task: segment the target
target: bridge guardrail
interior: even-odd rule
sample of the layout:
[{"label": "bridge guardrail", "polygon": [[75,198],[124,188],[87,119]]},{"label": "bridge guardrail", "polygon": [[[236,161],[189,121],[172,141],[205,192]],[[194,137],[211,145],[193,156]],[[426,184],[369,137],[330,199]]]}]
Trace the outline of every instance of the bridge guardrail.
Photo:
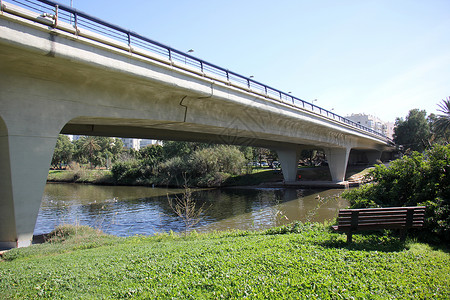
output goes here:
[{"label": "bridge guardrail", "polygon": [[[166,58],[170,61],[177,65],[183,65],[195,69],[202,74],[210,75],[214,78],[221,77],[221,81],[228,83],[233,86],[285,103],[301,109],[307,110],[336,121],[355,127],[385,140],[388,142],[392,142],[388,137],[379,132],[343,117],[311,103],[254,80],[253,79],[239,74],[205,61],[183,52],[133,32],[107,22],[65,5],[47,0],[7,0],[22,7],[38,13],[53,20],[54,26],[57,26],[59,19],[73,26],[75,34],[81,29],[86,29],[99,34],[128,45],[130,50],[134,46],[145,50]],[[0,8],[3,10],[2,0],[0,0]]]}]

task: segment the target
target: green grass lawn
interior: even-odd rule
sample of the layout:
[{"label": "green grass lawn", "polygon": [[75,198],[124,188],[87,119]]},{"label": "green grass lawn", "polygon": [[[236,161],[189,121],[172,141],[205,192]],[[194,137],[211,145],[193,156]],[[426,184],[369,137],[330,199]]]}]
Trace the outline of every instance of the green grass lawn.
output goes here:
[{"label": "green grass lawn", "polygon": [[[104,235],[95,230],[83,227],[64,229],[50,242],[21,249],[15,249],[4,254],[4,261],[0,262],[0,296],[6,299],[30,299],[34,298],[53,299],[118,299],[125,298],[146,299],[303,299],[448,299],[450,294],[450,254],[446,251],[435,249],[428,245],[410,241],[402,245],[397,238],[386,235],[355,235],[353,245],[345,244],[345,236],[330,232],[326,226],[297,224],[257,232],[233,232],[198,235],[194,233],[187,237],[165,234],[148,237],[120,238]],[[64,235],[69,230],[71,235]]]}]

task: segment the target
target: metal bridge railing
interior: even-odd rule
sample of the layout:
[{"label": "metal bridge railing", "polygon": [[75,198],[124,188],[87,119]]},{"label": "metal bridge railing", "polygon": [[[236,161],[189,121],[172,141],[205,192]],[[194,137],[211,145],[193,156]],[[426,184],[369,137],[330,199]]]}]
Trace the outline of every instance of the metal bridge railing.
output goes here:
[{"label": "metal bridge railing", "polygon": [[[129,49],[139,48],[148,51],[166,59],[177,66],[182,65],[195,70],[200,74],[225,83],[265,97],[271,99],[302,109],[307,110],[333,120],[352,126],[390,142],[389,138],[381,133],[370,128],[364,126],[311,103],[261,83],[245,76],[243,76],[170,47],[140,35],[134,32],[127,30],[94,17],[65,5],[53,1],[45,0],[9,0],[7,1],[37,13],[44,17],[52,19],[55,27],[57,26],[59,20],[72,25],[75,33],[79,32],[80,29],[85,29],[122,43],[128,45]],[[1,9],[3,10],[2,0],[0,0]]]}]

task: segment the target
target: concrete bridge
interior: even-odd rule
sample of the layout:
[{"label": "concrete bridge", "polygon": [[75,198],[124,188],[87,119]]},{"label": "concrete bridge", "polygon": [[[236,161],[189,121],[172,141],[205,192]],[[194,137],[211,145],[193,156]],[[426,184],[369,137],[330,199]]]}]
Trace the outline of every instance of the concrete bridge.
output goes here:
[{"label": "concrete bridge", "polygon": [[1,1],[0,24],[0,247],[7,248],[25,246],[30,244],[43,193],[56,140],[59,133],[195,141],[267,147],[276,150],[283,167],[285,181],[295,181],[298,158],[301,149],[320,148],[325,150],[333,181],[343,181],[351,149],[363,151],[372,163],[391,146],[390,141],[382,135],[305,101],[240,75],[219,67],[62,5],[57,5],[51,1],[33,0],[26,9],[20,6],[20,1]]}]

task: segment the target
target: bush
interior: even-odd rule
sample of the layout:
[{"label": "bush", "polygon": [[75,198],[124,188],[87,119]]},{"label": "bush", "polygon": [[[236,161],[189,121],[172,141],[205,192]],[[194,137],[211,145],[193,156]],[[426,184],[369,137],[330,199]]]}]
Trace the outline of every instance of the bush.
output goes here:
[{"label": "bush", "polygon": [[46,237],[46,242],[53,243],[61,243],[69,239],[76,239],[96,237],[98,236],[105,235],[103,232],[98,229],[93,228],[88,226],[78,226],[67,224],[57,226],[52,232],[50,232]]},{"label": "bush", "polygon": [[222,185],[231,174],[239,174],[242,170],[245,164],[245,158],[243,154],[237,147],[220,145],[214,147],[204,148],[200,148],[187,155],[174,157],[162,163],[158,164],[156,174],[156,180],[158,184],[181,186],[186,178],[187,185],[205,187],[218,186]]},{"label": "bush", "polygon": [[367,175],[373,182],[359,188],[345,192],[341,195],[349,200],[352,208],[373,207],[413,206],[420,205],[426,206],[425,227],[420,231],[419,236],[430,242],[450,242],[450,145],[436,145],[423,153],[414,152],[410,155],[394,161],[387,167],[383,165],[377,166]]},{"label": "bush", "polygon": [[188,159],[187,169],[186,171],[193,180],[191,180],[194,185],[205,187],[216,186],[221,186],[231,174],[236,175],[241,173],[245,165],[245,159],[244,155],[237,147],[233,146],[220,145],[212,148],[199,149],[191,154]]},{"label": "bush", "polygon": [[113,176],[114,181],[118,183],[125,183],[129,184],[134,182],[140,178],[142,174],[139,162],[136,160],[126,160],[128,161],[123,161],[115,163],[112,167],[111,171]]},{"label": "bush", "polygon": [[181,157],[175,157],[168,160],[157,165],[156,170],[156,182],[159,184],[168,185],[172,185],[181,186],[184,181],[183,175],[186,171],[185,162]]},{"label": "bush", "polygon": [[188,186],[199,186],[203,187],[220,186],[232,175],[240,174],[244,168],[246,160],[243,153],[237,148],[239,147],[220,145],[212,147],[199,147],[188,154],[172,157],[162,162],[156,163],[156,158],[148,156],[140,160],[133,159],[116,163],[113,165],[112,170],[113,177],[116,183],[129,184],[152,184],[176,186],[182,186],[186,178]]}]

